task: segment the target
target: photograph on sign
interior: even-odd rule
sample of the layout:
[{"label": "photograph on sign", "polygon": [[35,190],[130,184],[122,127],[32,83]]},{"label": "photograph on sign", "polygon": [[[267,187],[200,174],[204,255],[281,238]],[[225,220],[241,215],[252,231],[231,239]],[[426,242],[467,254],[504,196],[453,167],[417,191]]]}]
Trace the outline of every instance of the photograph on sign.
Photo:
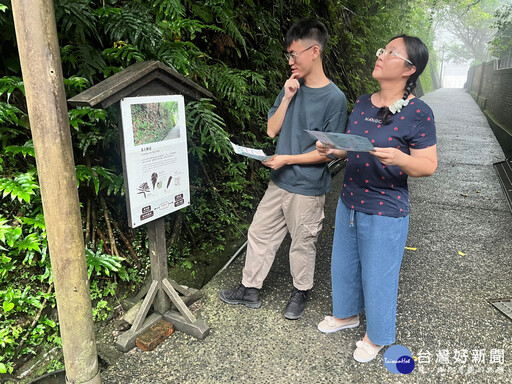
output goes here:
[{"label": "photograph on sign", "polygon": [[131,112],[133,135],[134,145],[137,146],[167,140],[180,138],[180,130],[178,124],[178,101],[167,101],[169,102],[136,104],[131,104]]},{"label": "photograph on sign", "polygon": [[170,96],[150,96],[125,98],[121,100],[122,127],[126,182],[125,188],[128,208],[129,225],[133,228],[190,205],[190,198],[188,164],[184,99],[180,94]]}]

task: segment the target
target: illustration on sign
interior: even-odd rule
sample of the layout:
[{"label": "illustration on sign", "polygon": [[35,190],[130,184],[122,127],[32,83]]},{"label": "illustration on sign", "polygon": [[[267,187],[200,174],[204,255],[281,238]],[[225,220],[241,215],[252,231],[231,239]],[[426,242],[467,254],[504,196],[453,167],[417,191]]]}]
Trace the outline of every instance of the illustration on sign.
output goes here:
[{"label": "illustration on sign", "polygon": [[133,228],[146,223],[189,205],[190,198],[184,100],[182,96],[154,96],[125,98],[121,100],[121,108],[123,127],[123,143],[125,156],[127,185],[125,187],[127,197],[129,224]]}]

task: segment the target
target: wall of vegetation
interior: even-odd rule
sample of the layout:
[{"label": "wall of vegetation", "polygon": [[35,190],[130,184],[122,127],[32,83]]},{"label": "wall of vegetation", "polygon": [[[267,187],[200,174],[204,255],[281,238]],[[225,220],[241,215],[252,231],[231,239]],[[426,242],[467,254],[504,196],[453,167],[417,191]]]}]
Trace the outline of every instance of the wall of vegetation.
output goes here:
[{"label": "wall of vegetation", "polygon": [[[228,242],[245,235],[250,217],[265,187],[269,172],[258,163],[234,155],[230,149],[228,138],[237,143],[273,151],[274,141],[266,137],[266,113],[290,72],[284,58],[283,35],[293,22],[302,17],[317,17],[324,21],[331,34],[325,64],[328,75],[345,93],[350,105],[360,94],[375,90],[376,84],[371,77],[377,48],[384,46],[391,37],[402,32],[420,36],[431,46],[430,2],[399,0],[350,0],[330,1],[298,0],[152,0],[54,0],[67,97],[71,97],[137,61],[158,60],[212,92],[215,98],[187,104],[192,206],[167,217],[167,235],[170,266],[187,270],[191,276],[200,265],[213,263]],[[0,126],[1,138],[0,171],[0,368],[0,375],[11,373],[32,355],[60,345],[44,219],[18,56],[10,0],[0,0]],[[111,111],[77,108],[69,110],[88,264],[95,320],[100,321],[109,317],[123,287],[125,292],[138,287],[149,271],[145,228],[131,230],[126,223],[118,129]]]}]

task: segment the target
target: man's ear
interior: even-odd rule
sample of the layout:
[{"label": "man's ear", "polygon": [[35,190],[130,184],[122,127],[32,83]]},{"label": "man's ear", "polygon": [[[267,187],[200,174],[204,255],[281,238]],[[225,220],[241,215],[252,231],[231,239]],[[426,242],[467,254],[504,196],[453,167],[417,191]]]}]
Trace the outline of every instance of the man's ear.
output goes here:
[{"label": "man's ear", "polygon": [[318,45],[314,45],[312,49],[315,56],[314,58],[316,59],[316,58],[321,56],[321,52],[319,47]]}]

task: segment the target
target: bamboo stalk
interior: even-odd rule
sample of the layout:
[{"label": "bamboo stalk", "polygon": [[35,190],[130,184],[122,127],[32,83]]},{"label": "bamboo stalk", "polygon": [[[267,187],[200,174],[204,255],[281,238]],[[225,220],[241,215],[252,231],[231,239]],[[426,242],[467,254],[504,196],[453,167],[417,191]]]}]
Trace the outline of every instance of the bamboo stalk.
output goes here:
[{"label": "bamboo stalk", "polygon": [[131,244],[124,234],[120,229],[118,223],[112,219],[112,223],[114,227],[117,231],[118,232],[121,239],[129,251],[133,260],[137,265],[138,266],[140,266],[140,261],[138,257]]},{"label": "bamboo stalk", "polygon": [[86,215],[86,219],[85,236],[84,242],[86,246],[89,244],[90,237],[91,217],[91,200],[89,197],[87,201]]},{"label": "bamboo stalk", "polygon": [[119,254],[116,246],[115,239],[112,229],[107,206],[103,196],[99,195],[100,201],[100,203],[103,209],[103,213],[107,228],[107,232],[110,240],[111,249],[113,254],[114,254],[119,257]]},{"label": "bamboo stalk", "polygon": [[91,235],[91,239],[92,247],[95,248],[96,246],[96,234],[97,224],[96,209],[96,205],[94,201],[95,200],[92,200],[91,207],[91,220],[92,224]]},{"label": "bamboo stalk", "polygon": [[108,244],[109,244],[109,242],[108,240],[101,230],[97,227],[96,230],[96,232],[99,237],[103,242],[103,249],[104,253],[112,254],[112,253]]}]

